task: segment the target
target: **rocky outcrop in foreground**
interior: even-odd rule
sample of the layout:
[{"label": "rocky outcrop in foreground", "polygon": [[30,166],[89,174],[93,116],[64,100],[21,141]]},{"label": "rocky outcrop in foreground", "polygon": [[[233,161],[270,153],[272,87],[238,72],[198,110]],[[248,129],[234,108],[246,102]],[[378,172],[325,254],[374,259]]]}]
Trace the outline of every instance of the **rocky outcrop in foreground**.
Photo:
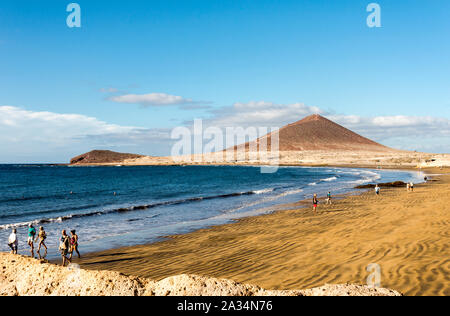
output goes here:
[{"label": "rocky outcrop in foreground", "polygon": [[158,282],[143,278],[126,276],[118,272],[104,271],[93,271],[78,269],[74,267],[65,268],[26,257],[0,253],[0,296],[45,296],[49,295],[56,296],[400,296],[399,292],[381,288],[370,288],[366,286],[348,285],[327,285],[309,290],[291,291],[276,291],[264,290],[257,286],[242,284],[227,280],[188,275],[181,275],[167,278]]}]

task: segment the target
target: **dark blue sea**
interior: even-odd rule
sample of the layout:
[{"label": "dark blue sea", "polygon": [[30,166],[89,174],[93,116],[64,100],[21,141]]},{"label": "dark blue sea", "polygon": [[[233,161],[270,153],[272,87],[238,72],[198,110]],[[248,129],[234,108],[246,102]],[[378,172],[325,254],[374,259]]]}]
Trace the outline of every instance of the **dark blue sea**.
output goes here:
[{"label": "dark blue sea", "polygon": [[313,192],[322,195],[331,190],[334,195],[349,192],[358,184],[393,181],[397,180],[421,182],[424,176],[419,172],[383,170],[326,168],[282,167],[275,174],[262,174],[259,167],[213,166],[186,166],[76,167],[41,165],[0,165],[0,251],[8,251],[7,238],[12,228],[16,227],[20,236],[19,249],[21,254],[29,254],[26,244],[27,225],[32,222],[36,228],[43,225],[48,234],[49,258],[56,257],[60,231],[75,229],[80,237],[80,249],[82,253],[158,241],[164,236],[189,232],[201,228],[226,223],[238,218],[273,212],[276,205],[293,202],[312,197]]}]

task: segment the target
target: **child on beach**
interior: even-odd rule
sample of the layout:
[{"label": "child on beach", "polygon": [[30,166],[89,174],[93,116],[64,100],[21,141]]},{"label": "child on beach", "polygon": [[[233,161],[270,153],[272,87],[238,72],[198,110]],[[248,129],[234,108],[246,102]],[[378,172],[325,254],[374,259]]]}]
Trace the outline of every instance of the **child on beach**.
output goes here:
[{"label": "child on beach", "polygon": [[69,258],[67,258],[67,255],[69,251],[70,247],[70,243],[69,236],[68,237],[65,230],[62,230],[62,235],[60,239],[60,243],[59,248],[62,258],[62,266],[65,266],[67,261],[67,263],[70,263],[71,262]]},{"label": "child on beach", "polygon": [[16,229],[13,229],[12,232],[9,237],[8,241],[8,245],[11,249],[11,254],[17,254],[18,250],[18,244],[17,233]]},{"label": "child on beach", "polygon": [[44,258],[46,255],[48,250],[46,245],[45,242],[45,241],[47,237],[46,233],[43,227],[41,226],[39,230],[38,237],[39,241],[37,253],[38,253],[39,257],[41,257],[40,254],[41,247],[42,245],[45,249],[45,253]]},{"label": "child on beach", "polygon": [[35,258],[34,257],[34,241],[36,233],[36,229],[34,228],[32,224],[29,224],[28,235],[28,239],[27,243],[30,247],[31,257]]},{"label": "child on beach", "polygon": [[79,260],[81,257],[81,256],[78,250],[78,237],[75,230],[73,230],[71,231],[71,235],[70,242],[71,246],[69,259],[71,260],[73,255],[74,250],[78,255]]},{"label": "child on beach", "polygon": [[317,213],[317,209],[319,201],[318,202],[317,194],[314,194],[313,201],[313,210],[316,215]]},{"label": "child on beach", "polygon": [[327,197],[327,206],[328,204],[331,205],[332,203],[332,199],[331,192],[328,192]]}]

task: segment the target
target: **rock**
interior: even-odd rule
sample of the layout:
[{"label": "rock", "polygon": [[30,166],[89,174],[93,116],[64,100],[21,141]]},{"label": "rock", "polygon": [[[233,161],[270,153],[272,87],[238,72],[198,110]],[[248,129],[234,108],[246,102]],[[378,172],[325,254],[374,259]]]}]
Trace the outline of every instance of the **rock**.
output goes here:
[{"label": "rock", "polygon": [[366,286],[350,285],[326,285],[322,287],[309,290],[297,291],[279,291],[265,290],[257,286],[238,283],[230,280],[220,279],[191,275],[180,275],[167,278],[158,282],[144,278],[124,275],[118,272],[106,271],[92,271],[79,269],[76,265],[66,268],[27,257],[0,253],[0,266],[6,267],[0,272],[0,296],[155,296],[288,296],[326,296],[330,295],[347,296],[400,296],[398,292],[386,289],[371,289]]},{"label": "rock", "polygon": [[[406,187],[407,184],[401,181],[394,181],[396,182],[382,183],[377,185],[380,187],[385,187],[383,188],[394,187]],[[357,189],[371,189],[375,188],[376,184],[367,184],[365,185],[361,185],[354,187]]]},{"label": "rock", "polygon": [[387,289],[381,288],[371,288],[367,286],[355,285],[350,284],[342,285],[327,285],[320,287],[302,291],[304,296],[401,296],[401,294],[395,291]]},{"label": "rock", "polygon": [[83,154],[79,156],[72,158],[70,162],[71,165],[84,164],[112,164],[116,163],[119,164],[128,159],[134,159],[139,158],[144,156],[141,155],[124,153],[120,153],[106,150],[95,150],[88,153]]}]

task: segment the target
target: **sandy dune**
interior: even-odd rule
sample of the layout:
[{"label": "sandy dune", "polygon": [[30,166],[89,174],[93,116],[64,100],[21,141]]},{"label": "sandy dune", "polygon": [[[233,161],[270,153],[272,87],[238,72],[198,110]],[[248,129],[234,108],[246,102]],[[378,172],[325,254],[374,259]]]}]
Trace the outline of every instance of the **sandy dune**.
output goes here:
[{"label": "sandy dune", "polygon": [[[315,217],[310,209],[298,208],[306,202],[301,202],[290,210],[278,212],[268,215],[244,219],[232,224],[201,230],[190,234],[172,237],[167,241],[155,244],[119,249],[91,255],[81,262],[84,268],[113,270],[158,280],[177,274],[191,274],[230,279],[239,282],[255,284],[268,289],[293,289],[317,287],[326,283],[333,284],[345,283],[364,284],[369,273],[365,270],[370,263],[377,263],[381,268],[381,286],[397,290],[407,295],[450,295],[450,235],[449,231],[450,217],[450,176],[439,176],[439,181],[417,187],[415,192],[408,192],[404,189],[385,189],[379,198],[370,192],[340,200],[330,207],[319,206],[320,214]],[[450,172],[438,169],[433,172]]]}]

